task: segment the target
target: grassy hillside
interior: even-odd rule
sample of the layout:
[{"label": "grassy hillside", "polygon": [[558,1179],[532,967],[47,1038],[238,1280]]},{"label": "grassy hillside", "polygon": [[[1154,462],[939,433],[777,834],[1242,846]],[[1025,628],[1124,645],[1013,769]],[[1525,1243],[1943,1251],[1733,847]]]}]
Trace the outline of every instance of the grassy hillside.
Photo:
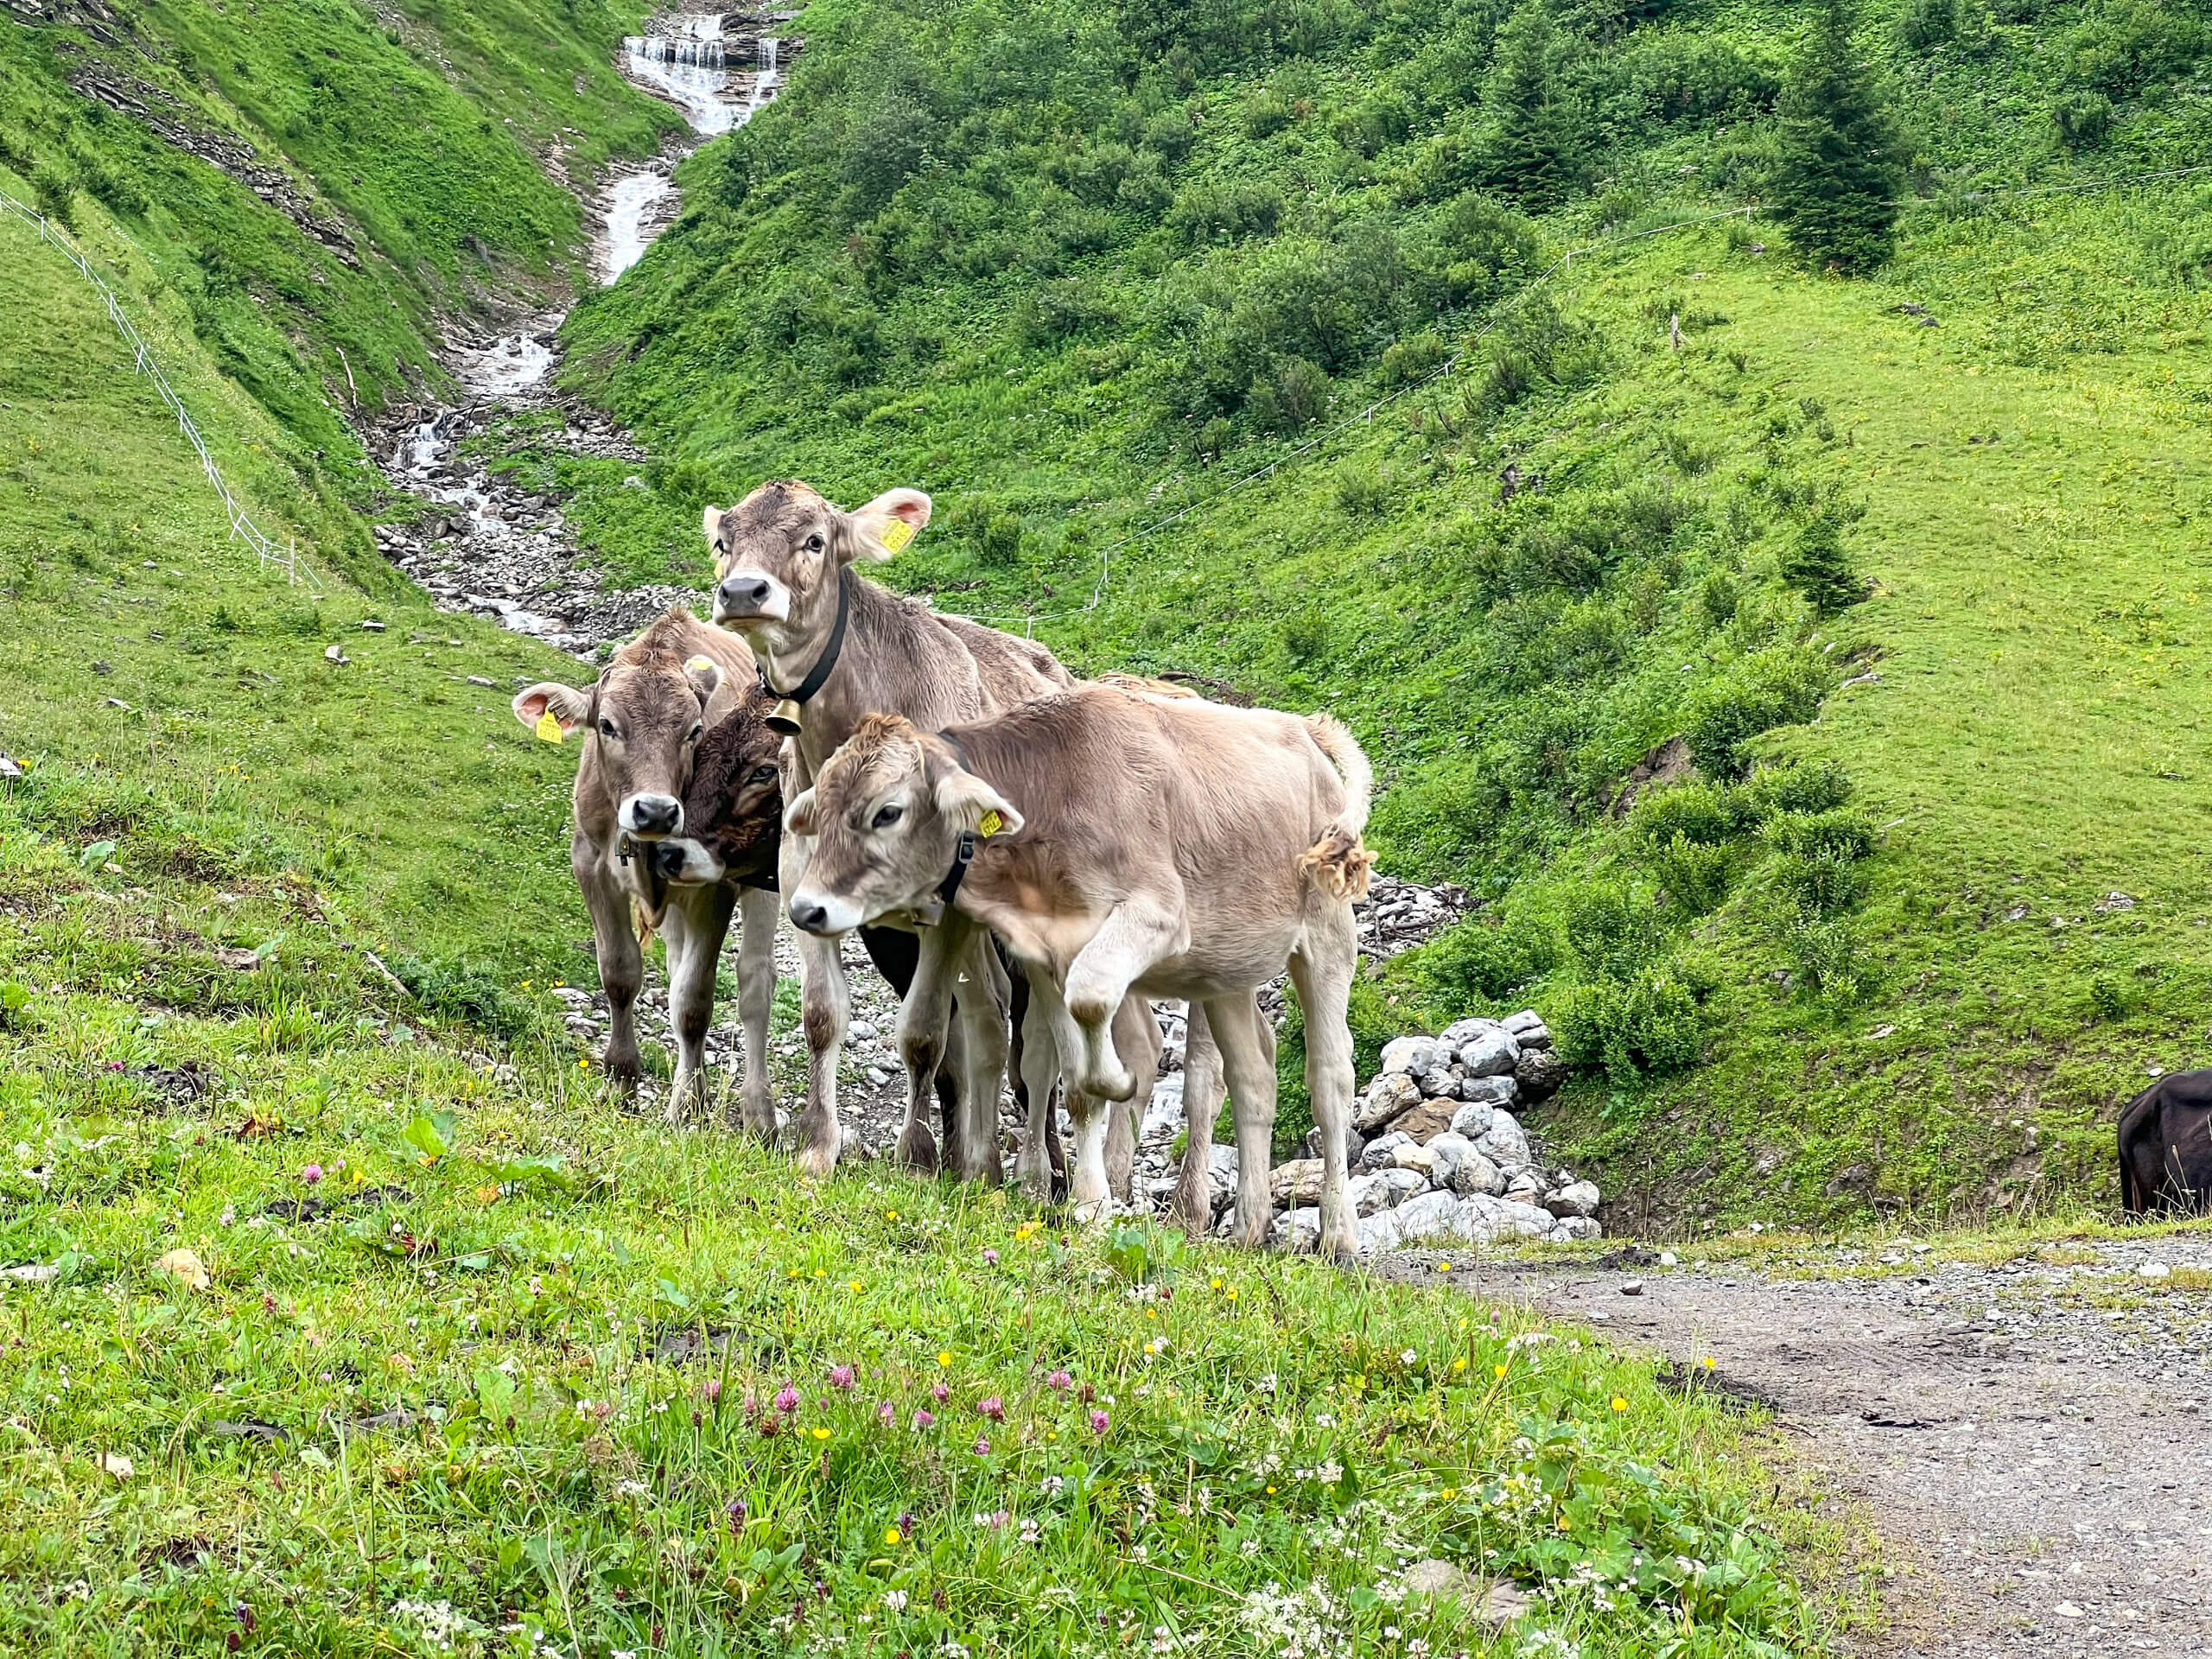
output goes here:
[{"label": "grassy hillside", "polygon": [[[2190,779],[2198,691],[2186,661],[2204,460],[2202,203],[2192,179],[2072,194],[2077,186],[2185,166],[2204,153],[2203,22],[2188,8],[2113,3],[1867,9],[1857,43],[1902,132],[1907,196],[1895,259],[1867,283],[1814,270],[1761,216],[1633,239],[1758,198],[1773,177],[1774,107],[1806,14],[1783,6],[1094,11],[986,1],[925,13],[821,0],[789,92],[766,118],[690,163],[686,215],[635,274],[571,319],[569,376],[650,435],[661,456],[642,499],[610,469],[569,468],[576,512],[613,566],[639,576],[698,571],[697,506],[791,473],[851,499],[902,481],[935,492],[942,518],[892,575],[952,608],[1014,619],[1085,667],[1181,668],[1274,702],[1338,708],[1372,747],[1389,785],[1375,830],[1389,868],[1465,881],[1485,902],[1474,923],[1369,987],[1358,1012],[1369,1042],[1413,1020],[1535,1000],[1591,1070],[1560,1103],[1550,1133],[1649,1220],[1969,1211],[2112,1191],[2101,1123],[2145,1073],[2196,1053],[2207,965]],[[1623,783],[1679,736],[1695,772],[1625,810]]]},{"label": "grassy hillside", "polygon": [[[11,1429],[0,1512],[0,1649],[59,1656],[953,1652],[1008,1655],[1458,1650],[1764,1656],[1812,1651],[1868,1605],[1872,1558],[1762,1423],[1704,1382],[1445,1293],[1371,1286],[1322,1264],[1188,1247],[1144,1228],[1072,1238],[991,1194],[855,1173],[801,1192],[779,1158],[620,1116],[559,1033],[548,980],[579,971],[561,824],[569,759],[528,740],[504,709],[506,679],[555,665],[543,648],[399,596],[306,601],[229,545],[184,447],[71,271],[10,220],[0,249],[23,304],[1,318],[0,740],[30,771],[0,798],[0,1277],[10,1315],[0,1390]],[[276,426],[169,315],[147,331],[260,511],[309,520],[320,509],[273,458]],[[1408,1595],[1402,1570],[1427,1557],[1478,1575],[1456,1599]],[[1491,1581],[1530,1604],[1512,1633],[1493,1639],[1476,1612]],[[95,224],[92,251],[130,270],[127,244]]]},{"label": "grassy hillside", "polygon": [[581,207],[563,177],[586,186],[609,158],[649,153],[678,118],[628,86],[612,67],[617,42],[645,8],[591,0],[430,0],[372,10],[345,3],[250,6],[94,0],[54,25],[0,19],[0,187],[70,226],[111,226],[128,251],[141,295],[188,324],[224,374],[276,417],[276,455],[330,511],[306,525],[323,556],[371,588],[393,585],[351,513],[375,503],[375,480],[348,421],[448,383],[433,353],[448,321],[541,299],[570,281],[587,253]]}]

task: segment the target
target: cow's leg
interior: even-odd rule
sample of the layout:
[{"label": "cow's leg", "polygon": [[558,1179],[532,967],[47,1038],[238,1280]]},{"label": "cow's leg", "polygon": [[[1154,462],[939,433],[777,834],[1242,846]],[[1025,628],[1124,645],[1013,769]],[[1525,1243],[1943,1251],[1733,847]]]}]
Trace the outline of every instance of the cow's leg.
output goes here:
[{"label": "cow's leg", "polygon": [[802,1023],[809,1050],[809,1079],[807,1102],[798,1123],[795,1139],[801,1173],[812,1178],[826,1178],[836,1166],[842,1144],[837,1102],[837,1071],[841,1046],[849,1015],[849,991],[840,959],[838,941],[801,933],[798,943],[802,970]]},{"label": "cow's leg", "polygon": [[1126,1100],[1134,1093],[1136,1079],[1114,1051],[1111,1024],[1134,981],[1150,966],[1182,949],[1188,935],[1179,917],[1155,900],[1137,894],[1116,907],[1071,962],[1060,995],[1084,1037],[1081,1056],[1066,1055],[1068,1087],[1107,1100]]},{"label": "cow's leg", "polygon": [[897,1153],[900,1160],[920,1172],[933,1173],[938,1166],[938,1148],[929,1128],[928,1112],[937,1074],[944,1055],[962,941],[941,925],[921,936],[917,960],[901,1005],[898,1027],[898,1043],[907,1070],[908,1099]]},{"label": "cow's leg", "polygon": [[1109,1102],[1104,1156],[1109,1188],[1123,1205],[1132,1200],[1136,1122],[1147,1105],[1159,1076],[1162,1045],[1157,1020],[1149,1000],[1134,993],[1124,1000],[1115,1027],[1116,1051],[1131,1068],[1136,1084],[1128,1098]]},{"label": "cow's leg", "polygon": [[1354,1064],[1347,1015],[1350,987],[1357,965],[1357,938],[1350,903],[1324,902],[1317,899],[1311,904],[1312,917],[1299,950],[1290,957],[1289,971],[1304,1014],[1306,1081],[1315,1123],[1321,1133],[1323,1170],[1319,1248],[1323,1253],[1349,1257],[1357,1252],[1357,1233],[1347,1193],[1346,1135],[1354,1086]]},{"label": "cow's leg", "polygon": [[1234,1237],[1253,1246],[1264,1243],[1273,1212],[1268,1182],[1272,1136],[1276,1113],[1276,1046],[1274,1033],[1250,992],[1236,992],[1207,1001],[1207,1027],[1222,1055],[1239,1156]]},{"label": "cow's leg", "polygon": [[1007,1018],[1011,984],[988,932],[957,914],[949,914],[934,931],[946,937],[948,954],[959,968],[959,1015],[963,1062],[957,1168],[963,1178],[996,1185],[1003,1179],[997,1118],[1008,1052]]},{"label": "cow's leg", "polygon": [[[1112,1207],[1104,1154],[1108,1110],[1106,1102],[1069,1085],[1065,1095],[1075,1136],[1070,1177],[1069,1198],[1075,1219],[1084,1225],[1103,1221],[1110,1216]],[[1042,971],[1033,973],[1031,982],[1033,1006],[1043,1006],[1046,1026],[1059,1052],[1071,1055],[1086,1039],[1086,1035],[1070,1013],[1058,989]]]},{"label": "cow's leg", "polygon": [[1192,1238],[1203,1236],[1211,1226],[1211,1153],[1215,1123],[1226,1093],[1220,1054],[1206,1020],[1204,1003],[1194,999],[1188,1005],[1184,1072],[1184,1095],[1186,1119],[1186,1144],[1170,1213]]},{"label": "cow's leg", "polygon": [[642,1073],[635,1028],[634,1008],[642,982],[642,955],[631,920],[629,894],[603,869],[594,849],[579,834],[572,845],[572,862],[593,923],[597,968],[609,1007],[609,1038],[601,1063],[622,1098],[633,1098]]},{"label": "cow's leg", "polygon": [[1015,1161],[1014,1179],[1023,1194],[1033,1202],[1044,1203],[1052,1195],[1054,1165],[1065,1163],[1060,1150],[1053,1104],[1060,1070],[1058,1044],[1044,1001],[1033,988],[1026,995],[1017,1065],[1022,1072],[1027,1104],[1024,1140]]},{"label": "cow's leg", "polygon": [[[912,980],[920,949],[920,938],[915,931],[886,927],[862,927],[861,939],[873,964],[903,1002]],[[931,1148],[927,1168],[934,1170],[941,1161],[950,1163],[957,1158],[958,1102],[957,1080],[961,1068],[957,1024],[950,1028],[945,1055],[940,1062],[935,1084],[943,1138]]]},{"label": "cow's leg", "polygon": [[740,890],[737,899],[741,926],[737,968],[740,1017],[744,1043],[744,1070],[740,1096],[740,1121],[728,1122],[731,1128],[743,1128],[764,1141],[772,1141],[777,1128],[768,1045],[777,977],[773,953],[780,906],[779,896],[774,892],[748,887]]},{"label": "cow's leg", "polygon": [[704,1040],[711,1025],[719,958],[736,901],[732,889],[720,883],[710,886],[672,888],[663,921],[669,971],[671,1033],[677,1058],[666,1112],[671,1125],[682,1125],[709,1113],[710,1087],[704,1066]]}]

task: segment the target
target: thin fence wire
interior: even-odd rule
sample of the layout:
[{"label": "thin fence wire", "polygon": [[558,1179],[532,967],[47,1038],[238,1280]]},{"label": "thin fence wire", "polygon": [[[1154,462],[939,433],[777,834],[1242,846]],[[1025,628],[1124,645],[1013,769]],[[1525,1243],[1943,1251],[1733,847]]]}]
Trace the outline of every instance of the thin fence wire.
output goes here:
[{"label": "thin fence wire", "polygon": [[132,353],[134,372],[150,380],[200,461],[203,473],[223,505],[232,538],[245,541],[256,555],[263,572],[273,569],[283,573],[289,585],[304,585],[318,594],[323,590],[312,569],[300,562],[296,538],[289,537],[282,546],[258,526],[233,494],[201,433],[107,282],[79,248],[45,215],[5,192],[0,190],[0,209],[29,224],[85,277],[104,301],[108,316]]},{"label": "thin fence wire", "polygon": [[[1115,556],[1312,453],[1355,427],[1371,424],[1376,414],[1448,378],[1509,316],[1556,275],[1571,270],[1574,260],[1625,245],[1738,218],[1749,221],[1763,210],[1756,201],[1637,231],[1619,233],[1567,251],[1514,293],[1503,299],[1455,352],[1429,373],[1372,402],[1266,463],[1103,548],[1090,596],[1083,605],[1055,611],[976,615],[964,619],[991,625],[1018,624],[1030,635],[1036,626],[1094,613],[1101,607],[1109,588]],[[2212,163],[2109,179],[2050,186],[2004,188],[1970,193],[1966,200],[1975,204],[2001,197],[2012,198],[2088,192],[2212,174]],[[1922,198],[1904,198],[1893,204],[1900,207],[1920,204]]]}]

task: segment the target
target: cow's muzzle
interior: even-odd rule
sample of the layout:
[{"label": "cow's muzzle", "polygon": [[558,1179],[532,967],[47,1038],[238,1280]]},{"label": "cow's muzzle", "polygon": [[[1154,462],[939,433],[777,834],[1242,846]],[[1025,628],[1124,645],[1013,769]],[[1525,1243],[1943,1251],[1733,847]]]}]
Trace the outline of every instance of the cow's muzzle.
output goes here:
[{"label": "cow's muzzle", "polygon": [[618,814],[621,828],[639,839],[657,840],[682,833],[683,823],[683,804],[673,796],[643,792],[626,798]]},{"label": "cow's muzzle", "polygon": [[832,938],[846,934],[862,924],[859,908],[849,901],[835,896],[804,888],[793,894],[788,911],[793,924],[799,929],[819,937]]},{"label": "cow's muzzle", "polygon": [[715,589],[714,620],[718,624],[743,621],[781,621],[789,619],[790,593],[783,583],[760,570],[737,570],[723,579]]}]

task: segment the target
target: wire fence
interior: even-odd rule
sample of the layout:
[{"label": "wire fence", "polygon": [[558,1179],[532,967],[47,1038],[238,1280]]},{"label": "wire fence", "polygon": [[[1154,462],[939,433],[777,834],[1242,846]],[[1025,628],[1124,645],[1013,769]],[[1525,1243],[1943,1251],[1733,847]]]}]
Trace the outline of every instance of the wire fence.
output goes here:
[{"label": "wire fence", "polygon": [[[1522,304],[1557,275],[1572,269],[1574,260],[1619,246],[1741,217],[1748,222],[1762,211],[1755,202],[1608,237],[1567,251],[1519,289],[1498,302],[1486,319],[1435,369],[1319,431],[1275,458],[1101,549],[1098,570],[1090,598],[1082,605],[1055,611],[976,615],[966,619],[990,625],[1019,625],[1030,635],[1038,624],[1062,620],[1097,611],[1109,588],[1115,556],[1315,451],[1354,428],[1371,424],[1376,414],[1446,379]],[[2001,188],[1968,194],[1967,200],[1975,204],[1995,199],[2082,193],[2212,174],[2212,163],[2107,179],[2049,186]],[[1893,205],[1903,207],[1918,203],[1922,198],[1906,198]]]},{"label": "wire fence", "polygon": [[67,235],[42,213],[0,190],[0,209],[29,224],[85,277],[103,299],[109,317],[132,353],[135,372],[149,378],[198,457],[204,474],[223,505],[232,539],[243,540],[253,550],[264,573],[272,569],[283,572],[289,584],[304,585],[318,594],[323,590],[312,569],[300,561],[296,537],[289,537],[282,546],[257,525],[231,490],[201,433],[107,282]]}]

